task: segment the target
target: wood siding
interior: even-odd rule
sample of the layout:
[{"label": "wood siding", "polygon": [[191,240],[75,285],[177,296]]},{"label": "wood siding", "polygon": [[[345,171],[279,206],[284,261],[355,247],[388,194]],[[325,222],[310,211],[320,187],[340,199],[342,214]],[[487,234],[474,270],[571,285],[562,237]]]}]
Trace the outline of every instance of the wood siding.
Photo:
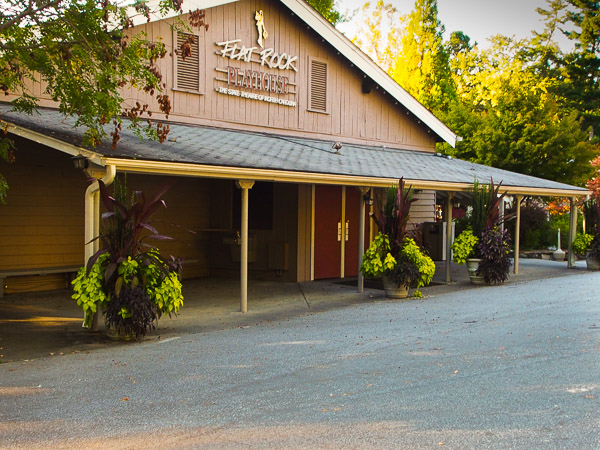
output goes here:
[{"label": "wood siding", "polygon": [[[290,14],[286,8],[275,0],[243,0],[205,10],[209,30],[193,30],[198,35],[200,50],[197,58],[200,68],[199,93],[175,89],[177,68],[173,53],[177,37],[171,27],[173,18],[136,27],[132,32],[144,31],[150,40],[163,40],[168,49],[168,55],[157,63],[171,98],[172,110],[169,119],[178,122],[259,131],[321,139],[341,140],[352,143],[428,151],[434,151],[435,141],[419,121],[387,94],[376,88],[367,94],[362,93],[363,74],[311,29]],[[244,89],[240,90],[296,101],[296,108],[252,99],[230,96],[215,91],[220,87],[227,87],[227,83],[222,81],[227,79],[227,66],[289,77],[290,88],[295,94],[274,94]],[[268,37],[264,48],[273,48],[276,53],[297,56],[296,64],[298,71],[273,69],[255,62],[234,61],[216,54],[220,48],[215,43],[239,39],[241,45],[258,47],[254,15],[256,10],[263,10]],[[327,113],[315,112],[309,110],[309,87],[310,63],[313,59],[327,63]],[[123,91],[124,107],[131,108],[136,102],[149,103],[155,118],[160,118],[157,103],[141,91],[130,88]],[[33,86],[34,94],[43,96],[43,85]],[[41,104],[49,106],[53,104],[47,100]]]},{"label": "wood siding", "polygon": [[9,187],[7,205],[0,205],[0,271],[4,270],[69,266],[82,264],[84,257],[84,193],[87,185],[85,176],[80,170],[76,170],[68,155],[19,139],[17,143],[16,162],[11,165],[0,161],[0,173],[5,174]]}]

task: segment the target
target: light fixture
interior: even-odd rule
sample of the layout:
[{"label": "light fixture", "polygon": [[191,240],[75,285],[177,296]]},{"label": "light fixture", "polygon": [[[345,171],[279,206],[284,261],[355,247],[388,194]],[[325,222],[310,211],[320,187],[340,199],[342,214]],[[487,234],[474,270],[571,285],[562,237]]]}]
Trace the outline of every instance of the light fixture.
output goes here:
[{"label": "light fixture", "polygon": [[366,194],[364,194],[363,199],[366,205],[368,206],[372,206],[374,202],[373,201],[373,197],[372,199],[368,193]]},{"label": "light fixture", "polygon": [[74,166],[77,169],[87,169],[89,166],[89,162],[88,158],[80,154],[80,155],[73,156],[71,159],[72,159]]}]

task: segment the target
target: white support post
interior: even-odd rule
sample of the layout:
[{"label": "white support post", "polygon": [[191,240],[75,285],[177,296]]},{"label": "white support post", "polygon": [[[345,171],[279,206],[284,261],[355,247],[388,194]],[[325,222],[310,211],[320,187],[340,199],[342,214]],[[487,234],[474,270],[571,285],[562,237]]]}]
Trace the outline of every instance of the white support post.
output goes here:
[{"label": "white support post", "polygon": [[360,195],[359,208],[358,251],[358,282],[357,293],[364,293],[364,277],[360,269],[364,252],[365,219],[365,195],[368,193],[369,189],[368,187],[359,187]]},{"label": "white support post", "polygon": [[446,208],[445,214],[446,218],[446,268],[445,279],[446,283],[451,283],[451,265],[452,257],[451,259],[452,221],[452,201],[454,194],[453,192],[448,192],[448,196],[445,204]]},{"label": "white support post", "polygon": [[248,283],[248,213],[249,191],[254,185],[254,180],[238,180],[236,183],[238,188],[242,189],[241,202],[241,231],[240,229],[241,239],[240,276],[240,309],[242,313],[247,313]]},{"label": "white support post", "polygon": [[576,198],[572,197],[570,200],[570,224],[568,238],[568,268],[575,268],[575,256],[573,248],[573,243],[575,239],[576,234],[577,222],[577,213]]},{"label": "white support post", "polygon": [[521,204],[522,196],[518,195],[516,197],[516,216],[515,231],[514,254],[514,274],[519,274],[519,263],[520,241],[520,230],[521,212],[520,208]]}]

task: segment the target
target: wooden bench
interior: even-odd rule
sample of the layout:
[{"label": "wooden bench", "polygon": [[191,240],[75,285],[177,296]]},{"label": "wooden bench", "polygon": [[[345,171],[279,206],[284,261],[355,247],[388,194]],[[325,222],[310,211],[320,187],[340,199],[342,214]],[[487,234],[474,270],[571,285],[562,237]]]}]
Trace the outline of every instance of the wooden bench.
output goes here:
[{"label": "wooden bench", "polygon": [[0,271],[0,298],[4,296],[5,282],[7,277],[24,276],[30,276],[35,275],[39,276],[53,274],[58,274],[62,273],[67,274],[71,274],[77,272],[81,266],[66,266],[62,267],[33,268],[21,269],[17,269]]}]

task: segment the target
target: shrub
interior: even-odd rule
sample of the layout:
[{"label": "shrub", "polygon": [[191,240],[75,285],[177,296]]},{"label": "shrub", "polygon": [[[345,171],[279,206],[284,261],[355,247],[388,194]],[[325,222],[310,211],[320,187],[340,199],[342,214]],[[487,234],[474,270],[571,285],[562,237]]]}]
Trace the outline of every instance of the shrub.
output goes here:
[{"label": "shrub", "polygon": [[454,261],[459,264],[464,264],[466,260],[470,258],[475,257],[476,247],[479,241],[479,240],[473,233],[471,229],[467,229],[460,234],[454,241],[452,245],[453,257]]},{"label": "shrub", "polygon": [[585,255],[585,254],[593,240],[594,237],[592,235],[585,233],[578,234],[573,242],[573,249],[576,254],[581,255]]},{"label": "shrub", "polygon": [[510,260],[509,256],[510,246],[510,239],[507,230],[503,231],[498,227],[494,227],[485,230],[482,234],[478,247],[481,258],[477,274],[483,276],[485,282],[489,284],[497,284],[502,283],[508,279],[510,268]]}]

